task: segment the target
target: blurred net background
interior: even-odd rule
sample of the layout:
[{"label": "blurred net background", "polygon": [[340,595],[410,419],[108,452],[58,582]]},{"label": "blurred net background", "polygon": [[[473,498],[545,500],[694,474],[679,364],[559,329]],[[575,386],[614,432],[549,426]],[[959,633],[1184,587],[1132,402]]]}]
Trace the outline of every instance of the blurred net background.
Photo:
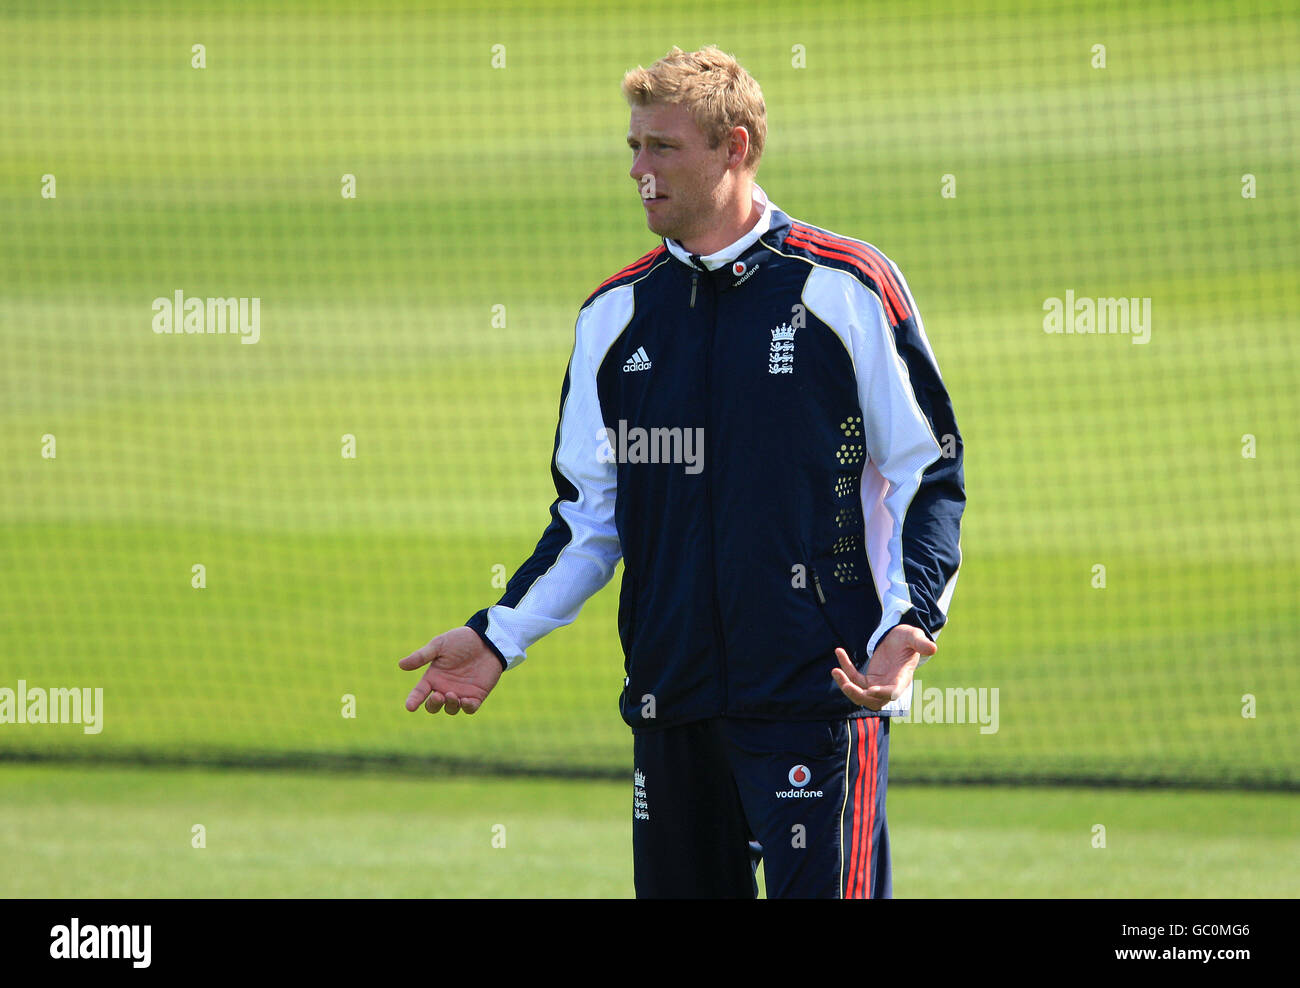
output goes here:
[{"label": "blurred net background", "polygon": [[[540,642],[473,719],[408,715],[401,705],[414,680],[396,660],[492,601],[546,526],[557,403],[579,304],[599,282],[655,245],[630,180],[621,74],[668,51],[714,43],[737,56],[765,90],[770,137],[757,181],[793,217],[877,244],[908,277],[948,386],[966,446],[965,561],[939,654],[919,672],[924,687],[999,689],[998,732],[967,724],[900,724],[893,749],[893,779],[1106,781],[1295,788],[1300,782],[1300,579],[1296,95],[1300,88],[1300,22],[1291,4],[861,3],[348,5],[313,3],[5,3],[0,18],[0,686],[103,688],[103,732],[87,736],[78,725],[0,724],[0,758],[387,765],[416,770],[530,770],[625,776],[632,742],[615,709],[624,671],[614,621],[619,574],[570,627]],[[154,298],[259,297],[261,340],[153,333]],[[1074,296],[1151,298],[1151,338],[1045,334],[1044,303]]]}]

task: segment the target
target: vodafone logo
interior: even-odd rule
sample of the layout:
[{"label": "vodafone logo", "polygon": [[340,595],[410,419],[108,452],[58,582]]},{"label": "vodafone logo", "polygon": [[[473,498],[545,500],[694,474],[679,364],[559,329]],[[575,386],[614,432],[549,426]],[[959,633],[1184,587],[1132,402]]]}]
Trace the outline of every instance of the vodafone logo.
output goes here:
[{"label": "vodafone logo", "polygon": [[812,780],[811,770],[805,764],[796,764],[789,770],[788,780],[792,788],[784,791],[777,791],[773,794],[779,799],[806,798],[818,798],[824,795],[823,791],[807,788]]},{"label": "vodafone logo", "polygon": [[756,264],[751,268],[747,266],[744,262],[737,261],[732,265],[731,269],[736,279],[733,283],[733,287],[741,285],[756,273],[762,265]]}]

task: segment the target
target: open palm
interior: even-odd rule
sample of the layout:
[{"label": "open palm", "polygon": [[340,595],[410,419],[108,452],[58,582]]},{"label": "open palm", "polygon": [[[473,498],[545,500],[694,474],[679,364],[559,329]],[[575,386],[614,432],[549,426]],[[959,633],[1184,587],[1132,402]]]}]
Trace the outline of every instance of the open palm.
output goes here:
[{"label": "open palm", "polygon": [[443,711],[453,715],[463,710],[468,714],[476,713],[503,673],[502,664],[473,630],[467,627],[460,627],[438,636],[421,648],[399,661],[399,667],[410,672],[425,665],[429,666],[406,700],[406,710],[414,712],[422,703],[431,715]]},{"label": "open palm", "polygon": [[899,623],[881,640],[872,656],[865,674],[858,671],[843,648],[836,648],[836,655],[841,667],[831,671],[832,677],[843,693],[856,704],[878,711],[905,692],[912,682],[914,672],[922,657],[934,655],[938,646],[918,628]]}]

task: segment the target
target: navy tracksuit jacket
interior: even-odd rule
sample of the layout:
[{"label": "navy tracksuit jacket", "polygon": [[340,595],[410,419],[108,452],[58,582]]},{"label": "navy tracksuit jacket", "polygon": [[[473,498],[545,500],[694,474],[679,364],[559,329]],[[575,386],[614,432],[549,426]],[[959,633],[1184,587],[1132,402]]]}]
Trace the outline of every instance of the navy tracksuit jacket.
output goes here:
[{"label": "navy tracksuit jacket", "polygon": [[[961,441],[951,404],[913,299],[898,268],[874,247],[792,220],[755,188],[763,219],[716,270],[669,239],[607,280],[587,298],[577,319],[575,345],[563,384],[551,469],[557,493],[548,527],[499,600],[467,621],[510,669],[535,640],[574,619],[585,600],[609,581],[621,554],[625,567],[617,618],[627,673],[620,711],[635,732],[721,716],[804,722],[875,716],[846,698],[831,679],[835,646],[844,646],[861,670],[882,636],[902,621],[935,637],[945,623],[960,560],[959,527],[965,500]],[[881,713],[907,713],[911,691]]]}]

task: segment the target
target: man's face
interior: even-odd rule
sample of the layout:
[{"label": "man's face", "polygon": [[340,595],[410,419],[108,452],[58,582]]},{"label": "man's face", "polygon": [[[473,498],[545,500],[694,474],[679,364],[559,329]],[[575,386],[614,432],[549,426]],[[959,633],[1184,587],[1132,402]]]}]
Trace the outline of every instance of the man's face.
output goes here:
[{"label": "man's face", "polygon": [[656,234],[684,242],[696,238],[713,226],[724,202],[728,149],[726,142],[720,142],[718,148],[710,148],[707,139],[685,107],[680,105],[654,104],[632,107],[627,140],[633,157],[630,175],[637,184],[650,229]]}]

